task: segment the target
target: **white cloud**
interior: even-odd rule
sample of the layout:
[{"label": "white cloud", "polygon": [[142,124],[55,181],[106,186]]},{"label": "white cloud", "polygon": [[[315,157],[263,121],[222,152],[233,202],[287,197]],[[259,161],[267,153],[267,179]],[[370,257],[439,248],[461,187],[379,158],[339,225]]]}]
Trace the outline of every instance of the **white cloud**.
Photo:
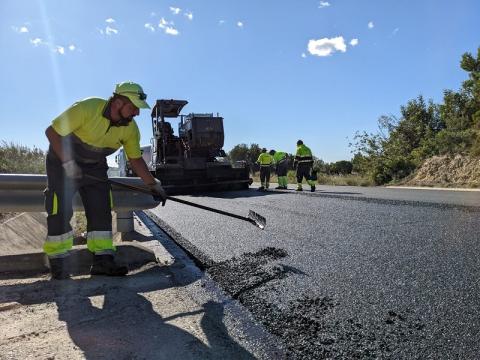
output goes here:
[{"label": "white cloud", "polygon": [[61,46],[55,46],[55,49],[54,47],[53,51],[62,55],[66,54],[65,53],[65,48]]},{"label": "white cloud", "polygon": [[335,52],[338,51],[342,52],[346,52],[346,46],[344,38],[341,36],[333,38],[324,38],[316,40],[312,39],[308,41],[308,52],[312,55],[322,57],[329,56]]},{"label": "white cloud", "polygon": [[158,27],[164,29],[164,31],[166,34],[173,35],[179,35],[179,31],[174,27],[174,25],[173,21],[170,21],[170,22],[166,20],[162,17],[159,22]]},{"label": "white cloud", "polygon": [[191,12],[187,12],[183,14],[190,20],[194,19],[193,18],[193,13]]},{"label": "white cloud", "polygon": [[225,22],[225,20],[219,20],[219,25],[223,25]]},{"label": "white cloud", "polygon": [[150,30],[151,32],[155,32],[155,27],[150,23],[146,23],[144,26],[145,28]]},{"label": "white cloud", "polygon": [[155,17],[157,15],[156,12],[151,12],[150,16],[153,17]]},{"label": "white cloud", "polygon": [[243,28],[244,25],[243,22],[239,21],[238,20],[237,25],[238,27]]},{"label": "white cloud", "polygon": [[30,43],[34,46],[37,47],[41,45],[45,45],[47,46],[49,45],[47,41],[46,43],[43,39],[39,38],[33,38],[35,39],[30,39]]},{"label": "white cloud", "polygon": [[162,17],[159,22],[158,27],[163,28],[163,29],[169,24],[171,24]]},{"label": "white cloud", "polygon": [[172,27],[168,26],[165,29],[165,33],[171,35],[175,35],[173,36],[179,35],[179,31],[176,29]]},{"label": "white cloud", "polygon": [[370,21],[367,26],[368,26],[369,30],[370,29],[374,28],[374,23],[371,21]]},{"label": "white cloud", "polygon": [[308,56],[304,53],[302,53],[301,56],[302,58],[306,58]]},{"label": "white cloud", "polygon": [[350,43],[351,46],[355,46],[358,45],[359,41],[357,38],[355,38],[351,40]]},{"label": "white cloud", "polygon": [[181,9],[177,7],[174,7],[170,6],[169,8],[171,12],[175,15],[178,15],[180,13]]},{"label": "white cloud", "polygon": [[319,5],[318,7],[320,8],[329,7],[331,4],[327,1],[320,1]]},{"label": "white cloud", "polygon": [[18,33],[29,33],[29,29],[25,26],[18,27],[14,26],[11,26],[12,30]]},{"label": "white cloud", "polygon": [[72,44],[68,46],[68,49],[71,51],[75,51],[76,50],[76,46]]},{"label": "white cloud", "polygon": [[105,29],[105,34],[107,35],[118,34],[118,30],[109,26],[108,25]]},{"label": "white cloud", "polygon": [[113,18],[109,18],[105,20],[106,22],[110,24],[115,23],[115,20]]}]

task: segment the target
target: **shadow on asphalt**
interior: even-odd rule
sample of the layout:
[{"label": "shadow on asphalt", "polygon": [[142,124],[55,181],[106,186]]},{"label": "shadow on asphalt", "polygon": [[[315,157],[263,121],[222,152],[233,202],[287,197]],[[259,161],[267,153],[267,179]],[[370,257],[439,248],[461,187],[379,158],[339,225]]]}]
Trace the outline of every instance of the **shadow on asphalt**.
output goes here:
[{"label": "shadow on asphalt", "polygon": [[[25,305],[48,303],[55,303],[58,310],[58,319],[65,322],[71,339],[82,351],[86,359],[108,358],[112,359],[135,358],[156,358],[175,359],[187,354],[199,359],[217,359],[224,358],[255,359],[252,355],[230,337],[223,323],[224,304],[208,301],[199,310],[175,314],[165,318],[155,311],[155,306],[149,299],[153,298],[152,292],[187,285],[172,282],[170,270],[156,266],[126,277],[118,278],[96,277],[58,281],[40,280],[33,283],[0,286],[0,303],[16,302]],[[200,325],[208,341],[208,346],[192,334],[168,322],[171,320],[203,313]],[[92,297],[103,296],[103,306],[94,306]]]},{"label": "shadow on asphalt", "polygon": [[224,198],[231,199],[240,198],[261,197],[265,196],[278,195],[282,193],[282,192],[274,190],[263,191],[259,191],[256,189],[247,189],[249,190],[233,191],[211,192],[207,192],[190,194],[191,197],[205,197]]}]

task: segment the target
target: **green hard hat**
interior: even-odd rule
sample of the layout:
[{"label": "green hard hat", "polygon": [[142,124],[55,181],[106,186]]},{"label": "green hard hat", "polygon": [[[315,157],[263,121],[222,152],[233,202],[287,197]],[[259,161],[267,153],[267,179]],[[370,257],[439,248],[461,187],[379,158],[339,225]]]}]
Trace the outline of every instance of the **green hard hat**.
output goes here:
[{"label": "green hard hat", "polygon": [[116,85],[114,93],[120,95],[127,97],[136,107],[141,108],[151,108],[146,102],[147,95],[143,91],[142,87],[138,83],[130,82],[126,81],[128,82],[123,82]]}]

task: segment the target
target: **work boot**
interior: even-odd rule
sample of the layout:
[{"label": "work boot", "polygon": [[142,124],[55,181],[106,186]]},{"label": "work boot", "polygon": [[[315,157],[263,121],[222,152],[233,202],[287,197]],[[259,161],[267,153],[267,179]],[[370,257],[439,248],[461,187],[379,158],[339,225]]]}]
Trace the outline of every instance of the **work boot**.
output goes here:
[{"label": "work boot", "polygon": [[70,278],[70,274],[68,268],[67,259],[69,258],[65,257],[61,257],[57,258],[49,258],[49,259],[51,278],[57,280],[64,280]]},{"label": "work boot", "polygon": [[274,189],[284,189],[284,187],[282,186],[278,186]]},{"label": "work boot", "polygon": [[315,192],[316,187],[314,186],[316,185],[311,185],[311,190],[309,191],[314,192]]},{"label": "work boot", "polygon": [[264,191],[264,187],[262,186],[261,186],[256,190],[260,191]]},{"label": "work boot", "polygon": [[126,266],[117,264],[114,259],[114,255],[95,255],[92,266],[90,270],[90,274],[93,275],[119,276],[124,276],[128,273],[128,269]]}]

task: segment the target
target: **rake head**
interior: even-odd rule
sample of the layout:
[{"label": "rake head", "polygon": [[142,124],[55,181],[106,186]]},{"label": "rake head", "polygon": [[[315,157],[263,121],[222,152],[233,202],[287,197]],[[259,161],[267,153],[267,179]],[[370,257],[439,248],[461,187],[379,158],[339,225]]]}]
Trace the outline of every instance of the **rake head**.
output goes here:
[{"label": "rake head", "polygon": [[263,230],[264,229],[266,225],[266,218],[257,213],[251,210],[249,210],[248,217],[249,221],[256,226]]}]

